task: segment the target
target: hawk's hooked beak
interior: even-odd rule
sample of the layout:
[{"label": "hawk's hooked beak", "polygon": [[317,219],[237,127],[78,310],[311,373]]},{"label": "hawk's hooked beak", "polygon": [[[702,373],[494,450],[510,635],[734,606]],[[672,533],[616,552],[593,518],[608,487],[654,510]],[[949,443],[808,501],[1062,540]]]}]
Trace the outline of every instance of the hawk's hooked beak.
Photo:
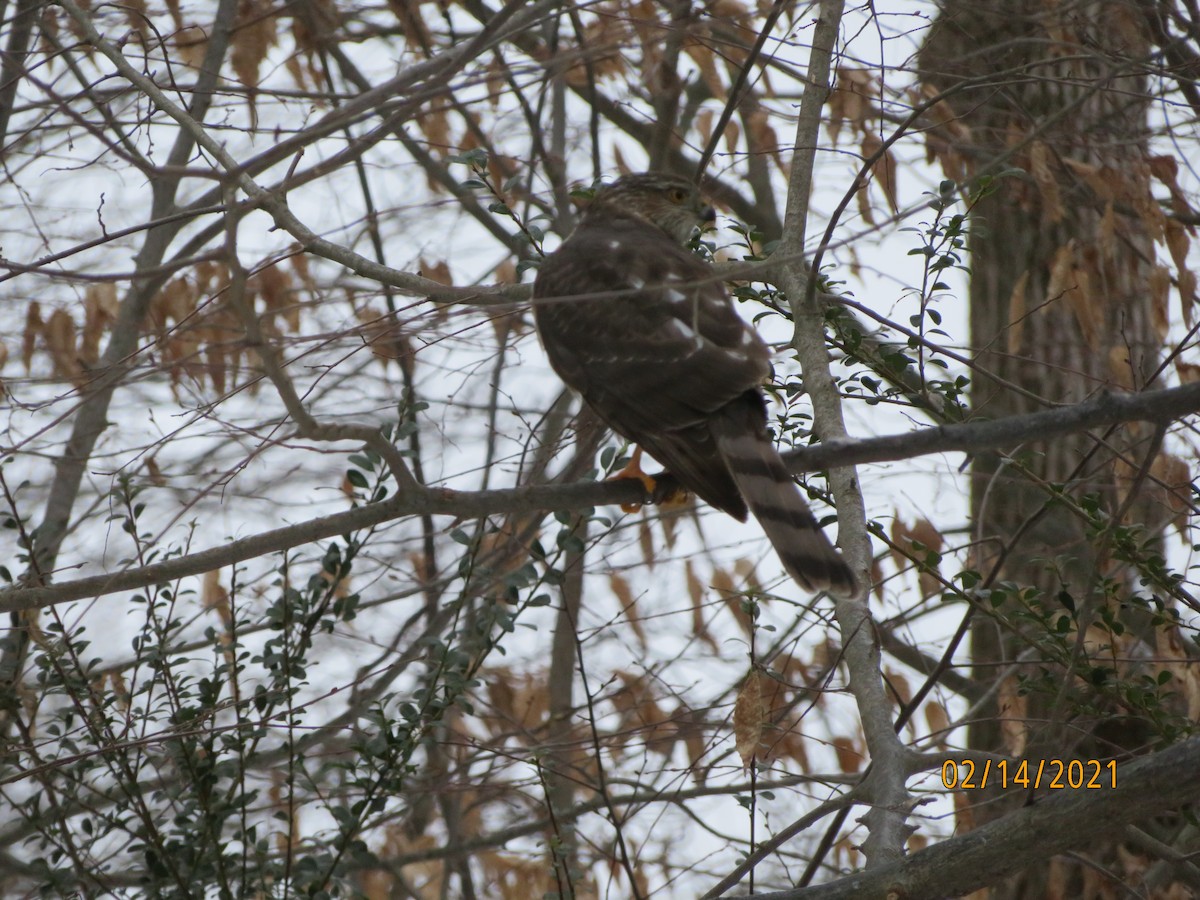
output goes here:
[{"label": "hawk's hooked beak", "polygon": [[700,227],[702,231],[712,227],[717,217],[716,211],[713,206],[706,204],[700,209],[700,215],[701,223]]}]

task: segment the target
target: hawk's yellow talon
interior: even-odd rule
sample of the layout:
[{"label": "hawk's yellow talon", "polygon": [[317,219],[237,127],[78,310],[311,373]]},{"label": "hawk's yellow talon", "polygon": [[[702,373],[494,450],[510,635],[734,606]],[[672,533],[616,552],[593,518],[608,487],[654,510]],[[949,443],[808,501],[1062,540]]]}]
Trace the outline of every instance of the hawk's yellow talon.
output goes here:
[{"label": "hawk's yellow talon", "polygon": [[[607,479],[611,481],[629,479],[634,479],[640,481],[648,497],[652,497],[656,486],[656,481],[649,475],[643,471],[640,464],[642,453],[642,448],[637,446],[630,460],[624,468]],[[627,513],[636,512],[644,504],[640,503],[621,503],[620,508]]]}]

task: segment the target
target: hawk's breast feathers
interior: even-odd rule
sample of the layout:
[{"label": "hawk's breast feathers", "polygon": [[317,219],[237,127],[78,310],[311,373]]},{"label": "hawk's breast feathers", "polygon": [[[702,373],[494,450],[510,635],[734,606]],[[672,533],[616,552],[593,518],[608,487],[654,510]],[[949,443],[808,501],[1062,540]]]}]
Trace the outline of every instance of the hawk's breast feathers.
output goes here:
[{"label": "hawk's breast feathers", "polygon": [[669,428],[691,425],[745,390],[760,385],[769,374],[769,350],[759,336],[742,321],[708,265],[639,221],[625,220],[619,238],[586,222],[541,268],[535,289],[538,327],[553,365],[566,382],[589,399],[594,391],[618,392],[627,387],[639,400],[657,398],[652,428]]}]

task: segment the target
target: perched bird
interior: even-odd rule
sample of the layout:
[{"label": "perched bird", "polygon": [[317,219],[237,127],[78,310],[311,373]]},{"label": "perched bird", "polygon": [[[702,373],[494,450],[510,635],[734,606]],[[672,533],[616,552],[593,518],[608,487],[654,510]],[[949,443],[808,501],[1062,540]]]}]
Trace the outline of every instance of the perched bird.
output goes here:
[{"label": "perched bird", "polygon": [[753,511],[790,575],[807,591],[826,589],[845,596],[855,592],[855,580],[846,563],[822,531],[768,436],[765,401],[760,386],[769,374],[769,349],[761,337],[736,314],[731,300],[712,267],[685,247],[696,228],[716,218],[693,183],[670,174],[648,173],[625,176],[598,191],[574,232],[541,266],[534,287],[534,318],[553,369],[614,431],[645,449],[688,490],[743,522]]}]

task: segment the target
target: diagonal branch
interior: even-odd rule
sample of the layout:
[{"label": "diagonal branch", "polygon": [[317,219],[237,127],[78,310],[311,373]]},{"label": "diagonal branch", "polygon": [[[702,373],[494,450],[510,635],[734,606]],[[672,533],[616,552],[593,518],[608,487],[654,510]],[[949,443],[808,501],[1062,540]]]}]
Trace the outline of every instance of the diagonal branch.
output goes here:
[{"label": "diagonal branch", "polygon": [[[379,503],[273,530],[146,567],[88,577],[50,586],[12,588],[0,592],[0,612],[46,607],[53,604],[141,588],[204,572],[406,516],[428,514],[470,518],[498,514],[523,514],[648,501],[639,481],[619,480],[466,492],[424,487]],[[822,470],[831,466],[900,460],[926,454],[991,451],[1032,439],[1041,440],[1121,422],[1144,421],[1165,424],[1200,412],[1200,382],[1181,387],[1131,394],[1103,394],[1086,403],[987,422],[924,428],[910,433],[853,441],[840,440],[784,454],[792,473]],[[671,478],[656,476],[665,490],[670,490]]]}]

